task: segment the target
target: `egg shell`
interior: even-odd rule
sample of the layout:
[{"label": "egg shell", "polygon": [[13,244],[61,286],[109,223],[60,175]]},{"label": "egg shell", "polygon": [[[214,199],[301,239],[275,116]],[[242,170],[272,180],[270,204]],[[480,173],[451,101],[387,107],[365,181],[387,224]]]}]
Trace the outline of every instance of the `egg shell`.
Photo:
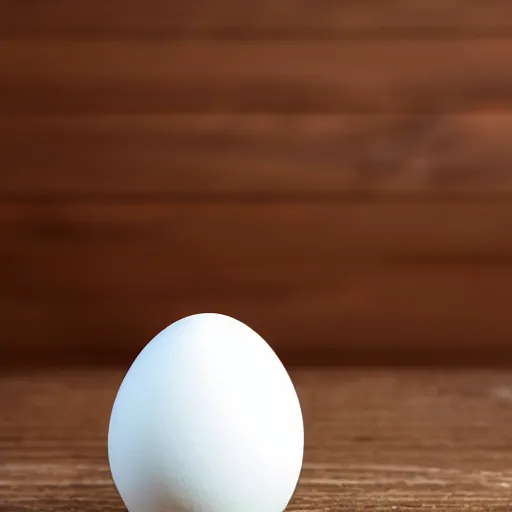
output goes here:
[{"label": "egg shell", "polygon": [[206,313],[186,317],[174,323],[157,335],[142,351],[131,366],[120,387],[113,406],[108,435],[108,455],[114,482],[129,512],[282,512],[286,507],[297,485],[302,465],[304,441],[303,419],[297,394],[288,373],[272,349],[257,333],[241,322],[225,315]]}]

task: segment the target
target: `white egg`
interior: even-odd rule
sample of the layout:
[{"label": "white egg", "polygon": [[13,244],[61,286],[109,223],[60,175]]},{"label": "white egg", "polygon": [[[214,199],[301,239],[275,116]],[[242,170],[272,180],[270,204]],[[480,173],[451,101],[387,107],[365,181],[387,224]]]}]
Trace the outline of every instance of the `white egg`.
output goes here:
[{"label": "white egg", "polygon": [[109,461],[114,482],[129,512],[283,512],[296,488],[302,466],[304,437],[302,413],[296,391],[283,365],[268,344],[248,326],[228,316],[217,314],[197,314],[177,321],[157,335],[140,353],[126,375],[117,394],[111,415],[108,439]]}]

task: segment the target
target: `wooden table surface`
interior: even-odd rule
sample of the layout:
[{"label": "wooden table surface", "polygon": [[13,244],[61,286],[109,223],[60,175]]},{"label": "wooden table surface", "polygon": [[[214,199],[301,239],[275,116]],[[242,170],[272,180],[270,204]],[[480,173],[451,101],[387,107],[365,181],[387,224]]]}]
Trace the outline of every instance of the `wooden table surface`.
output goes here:
[{"label": "wooden table surface", "polygon": [[[510,511],[512,503],[512,370],[340,369],[296,369],[291,372],[303,405],[306,431],[305,461],[300,483],[289,511],[432,510]],[[111,479],[106,458],[106,437],[110,408],[122,375],[120,370],[69,370],[62,371],[2,373],[0,379],[0,512],[41,511],[124,511]]]}]

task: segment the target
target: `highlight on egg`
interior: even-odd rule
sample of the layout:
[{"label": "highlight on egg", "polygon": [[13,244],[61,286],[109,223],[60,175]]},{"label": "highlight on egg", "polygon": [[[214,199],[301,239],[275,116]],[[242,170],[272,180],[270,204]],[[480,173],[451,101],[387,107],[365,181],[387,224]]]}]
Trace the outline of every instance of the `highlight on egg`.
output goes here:
[{"label": "highlight on egg", "polygon": [[136,358],[122,382],[113,405],[108,434],[108,452],[110,466],[115,485],[129,512],[283,512],[294,493],[302,467],[304,440],[303,420],[298,396],[286,369],[269,345],[254,331],[242,322],[222,314],[204,313],[186,317],[170,325],[151,340]]}]

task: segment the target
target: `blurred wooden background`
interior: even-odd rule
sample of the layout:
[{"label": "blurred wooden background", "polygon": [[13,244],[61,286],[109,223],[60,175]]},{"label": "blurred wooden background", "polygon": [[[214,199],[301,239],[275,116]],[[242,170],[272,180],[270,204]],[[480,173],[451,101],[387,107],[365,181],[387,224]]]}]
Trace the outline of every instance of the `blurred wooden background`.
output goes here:
[{"label": "blurred wooden background", "polygon": [[204,311],[222,312],[239,318],[261,333],[287,362],[512,361],[512,4],[507,0],[264,0],[260,1],[92,0],[80,3],[63,0],[3,0],[0,23],[0,363],[108,362],[131,359],[162,328],[184,315]]}]

